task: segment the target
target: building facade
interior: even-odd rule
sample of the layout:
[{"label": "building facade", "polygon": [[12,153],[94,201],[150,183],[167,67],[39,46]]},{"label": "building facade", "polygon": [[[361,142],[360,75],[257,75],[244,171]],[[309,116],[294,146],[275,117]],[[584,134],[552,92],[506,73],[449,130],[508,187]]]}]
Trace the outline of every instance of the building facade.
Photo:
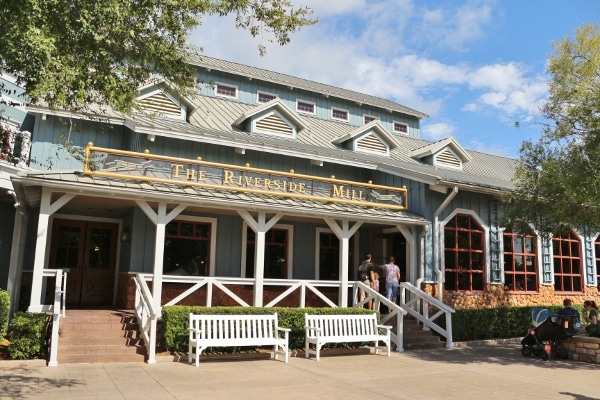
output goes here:
[{"label": "building facade", "polygon": [[329,295],[340,307],[353,304],[347,282],[355,280],[357,266],[366,252],[380,265],[393,255],[401,269],[402,279],[456,308],[559,304],[565,296],[577,302],[597,297],[600,269],[600,234],[576,231],[543,243],[540,238],[507,231],[501,226],[502,200],[512,188],[515,160],[465,149],[452,137],[434,143],[420,139],[420,121],[428,115],[388,100],[295,77],[203,56],[193,61],[200,84],[195,97],[179,97],[167,82],[156,80],[139,90],[141,110],[127,116],[105,109],[93,117],[53,111],[41,105],[26,105],[20,90],[8,76],[3,76],[3,130],[11,133],[4,151],[20,157],[0,162],[0,287],[9,289],[15,308],[42,311],[52,298],[51,281],[44,276],[45,269],[68,269],[66,304],[80,307],[104,305],[132,308],[132,276],[139,273],[152,274],[155,300],[159,306],[181,295],[192,284],[170,282],[165,278],[202,276],[241,279],[232,291],[248,304],[265,305],[284,290],[264,283],[291,280],[334,281]]}]

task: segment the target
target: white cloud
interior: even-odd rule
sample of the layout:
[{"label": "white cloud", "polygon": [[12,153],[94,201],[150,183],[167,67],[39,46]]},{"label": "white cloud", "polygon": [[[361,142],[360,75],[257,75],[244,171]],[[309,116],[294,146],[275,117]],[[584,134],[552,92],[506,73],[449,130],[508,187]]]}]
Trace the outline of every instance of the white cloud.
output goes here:
[{"label": "white cloud", "polygon": [[450,136],[456,131],[456,127],[446,123],[438,123],[428,124],[424,123],[421,128],[422,138],[427,139],[433,141],[437,141],[446,138]]}]

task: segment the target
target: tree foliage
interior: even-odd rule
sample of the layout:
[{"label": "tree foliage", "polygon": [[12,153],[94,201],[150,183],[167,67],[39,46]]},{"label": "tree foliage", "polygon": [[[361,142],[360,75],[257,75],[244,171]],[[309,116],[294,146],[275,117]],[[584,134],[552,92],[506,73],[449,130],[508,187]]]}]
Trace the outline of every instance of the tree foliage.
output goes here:
[{"label": "tree foliage", "polygon": [[555,52],[549,59],[548,70],[551,77],[549,84],[549,96],[542,106],[542,115],[548,121],[539,140],[523,142],[520,151],[520,164],[514,180],[517,189],[511,194],[511,201],[505,205],[506,216],[512,226],[519,225],[521,229],[531,223],[543,234],[563,232],[570,227],[592,231],[600,231],[600,33],[597,24],[586,24],[576,30],[574,38],[567,37],[552,44]]},{"label": "tree foliage", "polygon": [[[166,79],[182,92],[192,90],[195,84],[193,71],[186,61],[190,56],[199,55],[200,49],[190,46],[187,41],[190,31],[199,25],[203,15],[236,15],[236,28],[247,29],[251,35],[265,37],[282,45],[290,42],[290,34],[316,21],[310,19],[312,11],[305,7],[295,8],[289,0],[71,0],[0,0],[0,69],[17,76],[19,84],[23,86],[29,102],[43,102],[52,109],[62,109],[80,112],[88,111],[91,105],[108,106],[126,113],[131,111],[138,88],[150,77],[160,77]],[[264,55],[264,46],[260,45],[258,50]]]}]

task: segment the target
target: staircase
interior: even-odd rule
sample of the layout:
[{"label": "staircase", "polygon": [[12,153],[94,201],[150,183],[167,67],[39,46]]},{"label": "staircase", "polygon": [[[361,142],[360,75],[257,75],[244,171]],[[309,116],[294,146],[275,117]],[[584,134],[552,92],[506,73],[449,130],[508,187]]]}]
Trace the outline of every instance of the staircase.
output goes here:
[{"label": "staircase", "polygon": [[139,338],[138,331],[139,327],[132,311],[122,310],[106,310],[95,309],[91,310],[67,310],[66,316],[60,319],[57,363],[100,363],[123,362],[145,362],[146,350]]},{"label": "staircase", "polygon": [[406,316],[403,323],[404,328],[403,337],[403,344],[404,350],[431,349],[442,348],[446,346],[446,342],[440,340],[440,336],[434,335],[433,331],[423,331],[422,325],[417,324],[417,320]]}]

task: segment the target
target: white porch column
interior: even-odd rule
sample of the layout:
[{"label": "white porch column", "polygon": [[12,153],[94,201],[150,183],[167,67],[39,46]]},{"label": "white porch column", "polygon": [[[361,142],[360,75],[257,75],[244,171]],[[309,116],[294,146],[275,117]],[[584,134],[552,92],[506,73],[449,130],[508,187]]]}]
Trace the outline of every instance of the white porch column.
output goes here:
[{"label": "white porch column", "polygon": [[356,222],[351,228],[349,220],[342,220],[342,225],[341,226],[333,219],[325,218],[325,221],[340,241],[339,267],[340,287],[338,298],[338,307],[348,307],[348,266],[349,240],[356,232],[362,224],[362,222]]},{"label": "white porch column", "polygon": [[9,311],[9,319],[17,312],[20,299],[20,293],[23,258],[24,252],[28,218],[28,214],[20,204],[13,191],[8,192],[14,197],[16,209],[13,234],[7,286],[7,290],[10,294],[11,302],[11,307]]},{"label": "white porch column", "polygon": [[255,233],[256,234],[255,247],[255,268],[254,275],[255,279],[253,305],[257,307],[263,307],[264,277],[264,272],[265,240],[266,232],[274,226],[281,218],[284,214],[275,214],[268,222],[266,219],[266,212],[258,212],[257,219],[255,220],[250,213],[244,210],[238,210],[238,213]]},{"label": "white porch column", "polygon": [[406,250],[407,267],[406,271],[407,275],[406,277],[406,281],[414,285],[415,285],[418,278],[417,247],[417,238],[413,231],[407,227],[400,225],[396,225],[397,228],[402,234],[406,240],[408,247]]},{"label": "white porch column", "polygon": [[152,296],[154,301],[154,305],[160,317],[161,313],[162,290],[163,274],[163,263],[165,235],[165,226],[173,219],[186,209],[186,205],[179,205],[167,214],[167,203],[159,202],[157,213],[150,207],[147,202],[136,200],[136,203],[156,226],[156,230],[154,252],[153,279],[152,290]]},{"label": "white porch column", "polygon": [[46,259],[48,239],[49,217],[70,201],[76,195],[72,194],[64,194],[51,205],[51,200],[52,192],[42,187],[42,194],[40,204],[40,213],[38,222],[37,237],[34,260],[34,265],[31,291],[30,304],[28,310],[30,312],[43,312],[41,302],[43,278],[43,270],[46,263]]}]

